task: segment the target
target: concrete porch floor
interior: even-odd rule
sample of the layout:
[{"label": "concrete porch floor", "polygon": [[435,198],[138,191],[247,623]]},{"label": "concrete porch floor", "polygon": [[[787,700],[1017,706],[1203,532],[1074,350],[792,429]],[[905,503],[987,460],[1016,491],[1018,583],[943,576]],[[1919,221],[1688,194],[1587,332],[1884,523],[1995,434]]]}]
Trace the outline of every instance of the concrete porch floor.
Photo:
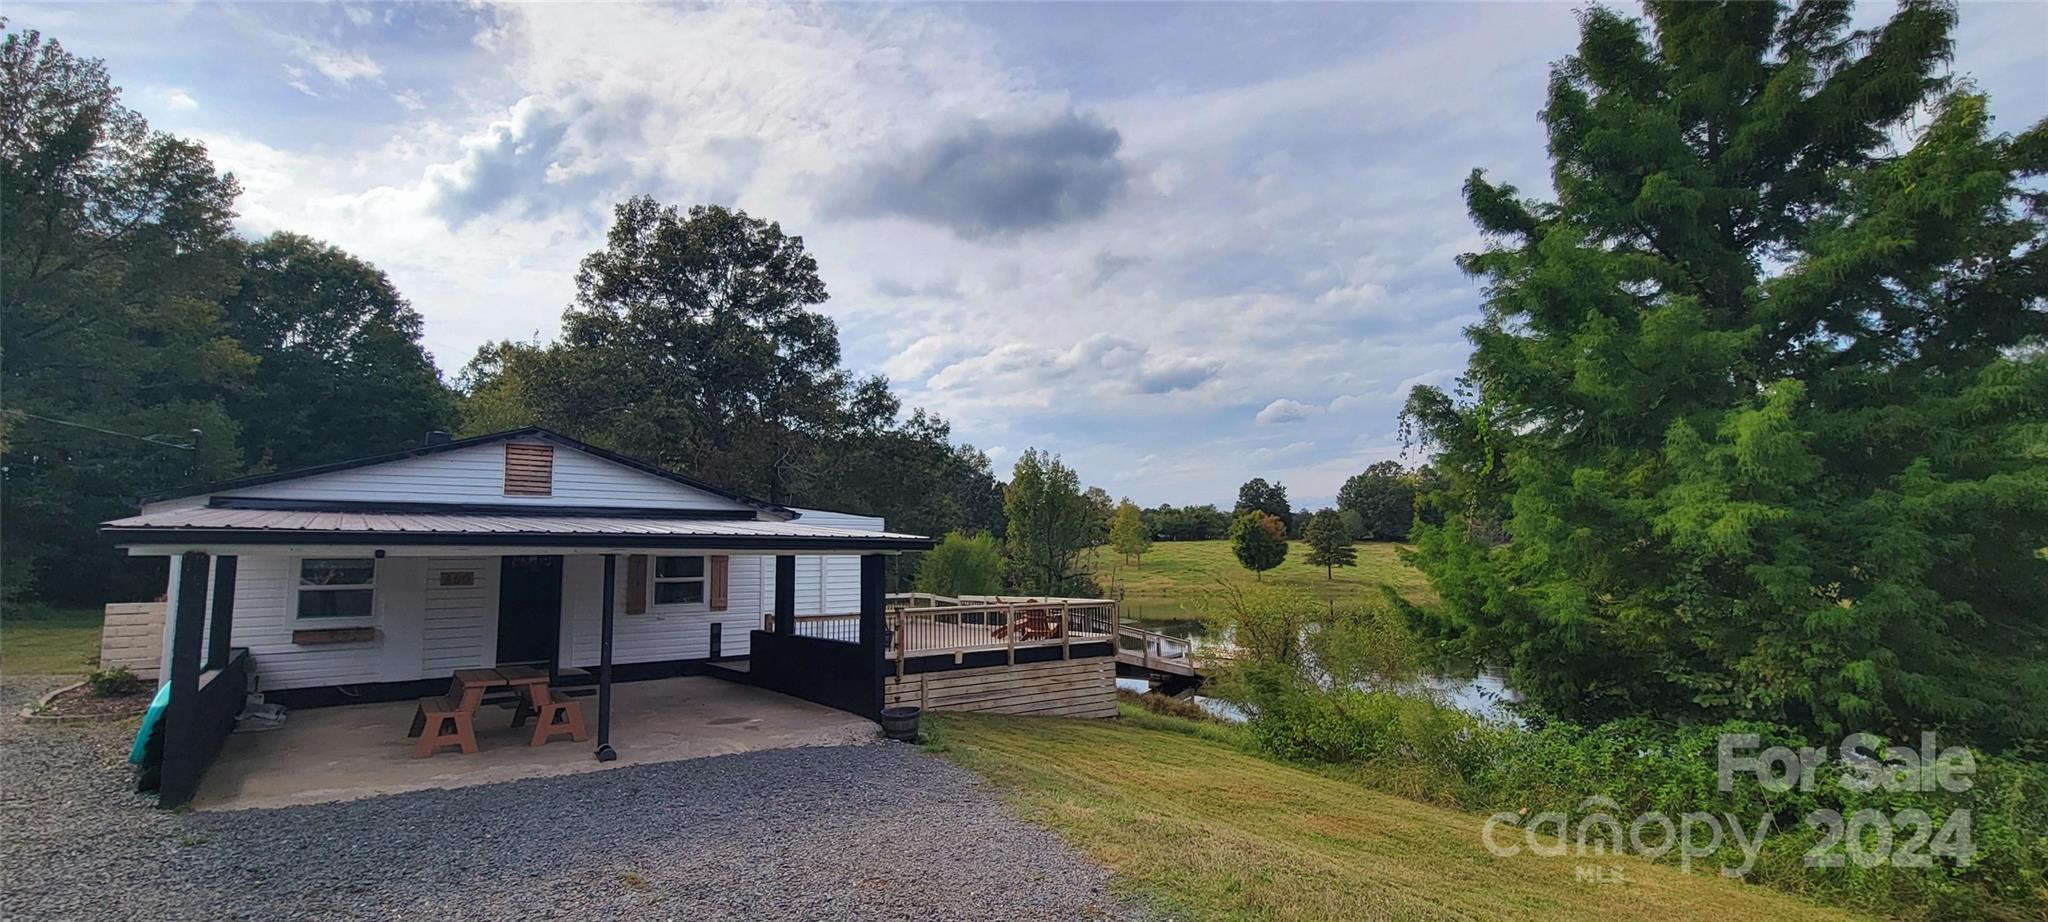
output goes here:
[{"label": "concrete porch floor", "polygon": [[606,764],[595,760],[596,696],[580,698],[593,740],[579,743],[562,736],[542,747],[527,746],[532,726],[513,730],[511,708],[485,707],[475,719],[479,752],[465,755],[451,748],[425,759],[413,757],[414,739],[407,737],[416,702],[406,701],[292,711],[279,730],[231,733],[197,793],[192,807],[204,810],[261,808],[349,800],[416,790],[457,787],[777,748],[859,743],[880,738],[878,725],[855,715],[761,689],[709,677],[688,677],[614,684],[611,741],[620,758]]}]

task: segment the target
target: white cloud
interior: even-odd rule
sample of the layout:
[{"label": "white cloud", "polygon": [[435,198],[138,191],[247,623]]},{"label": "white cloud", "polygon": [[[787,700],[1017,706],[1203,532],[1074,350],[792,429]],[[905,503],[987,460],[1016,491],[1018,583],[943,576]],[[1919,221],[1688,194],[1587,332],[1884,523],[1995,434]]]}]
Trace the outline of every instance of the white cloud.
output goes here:
[{"label": "white cloud", "polygon": [[1320,412],[1320,408],[1307,405],[1294,400],[1282,398],[1273,400],[1256,414],[1255,421],[1261,424],[1283,424],[1303,421]]},{"label": "white cloud", "polygon": [[296,54],[305,63],[334,83],[347,85],[357,80],[378,77],[382,72],[381,66],[367,55],[338,48],[324,43],[303,38],[295,38],[293,42]]},{"label": "white cloud", "polygon": [[166,104],[173,109],[182,110],[191,110],[199,108],[199,103],[190,93],[183,89],[174,88],[162,91],[161,96]]}]

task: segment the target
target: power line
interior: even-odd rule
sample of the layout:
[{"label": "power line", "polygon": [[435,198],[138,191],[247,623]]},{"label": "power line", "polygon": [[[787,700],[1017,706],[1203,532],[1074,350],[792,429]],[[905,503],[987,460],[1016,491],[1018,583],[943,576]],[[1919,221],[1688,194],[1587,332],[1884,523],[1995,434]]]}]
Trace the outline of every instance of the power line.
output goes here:
[{"label": "power line", "polygon": [[14,415],[62,426],[144,442],[162,447],[186,451],[197,451],[200,434],[200,430],[191,430],[195,444],[183,445],[160,440],[152,436],[143,436],[101,428],[85,424],[19,411],[11,411]]}]

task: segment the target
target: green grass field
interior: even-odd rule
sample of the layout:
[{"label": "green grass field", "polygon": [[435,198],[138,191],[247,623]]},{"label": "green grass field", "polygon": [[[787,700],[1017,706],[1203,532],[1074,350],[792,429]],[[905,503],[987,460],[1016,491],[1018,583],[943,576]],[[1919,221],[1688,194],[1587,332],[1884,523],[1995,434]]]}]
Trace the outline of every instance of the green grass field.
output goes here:
[{"label": "green grass field", "polygon": [[[1218,588],[1218,580],[1251,584],[1255,575],[1236,560],[1227,541],[1156,542],[1138,564],[1126,564],[1107,548],[1098,548],[1095,571],[1105,590],[1113,595],[1120,584],[1124,592],[1123,616],[1126,620],[1150,622],[1178,621],[1202,617],[1202,595]],[[1301,541],[1292,541],[1285,563],[1259,576],[1259,581],[1302,589],[1317,598],[1336,601],[1339,605],[1378,597],[1380,584],[1389,585],[1417,604],[1433,603],[1435,598],[1422,574],[1399,560],[1394,543],[1357,543],[1357,567],[1337,568],[1333,578],[1326,578],[1324,569],[1303,563],[1308,548]]]},{"label": "green grass field", "polygon": [[103,612],[97,609],[58,609],[45,611],[10,611],[0,619],[0,675],[67,675],[88,673],[96,669]]},{"label": "green grass field", "polygon": [[[1850,917],[1789,895],[1633,858],[1498,857],[1483,847],[1481,816],[1424,805],[1251,756],[1226,740],[1233,728],[1161,718],[1126,704],[1123,719],[1107,721],[939,713],[926,715],[933,750],[995,782],[1027,818],[1048,826],[1112,870],[1116,887],[1188,918],[1289,920],[1581,918],[1845,919]],[[1578,879],[1581,862],[1621,871],[1597,883]]]}]

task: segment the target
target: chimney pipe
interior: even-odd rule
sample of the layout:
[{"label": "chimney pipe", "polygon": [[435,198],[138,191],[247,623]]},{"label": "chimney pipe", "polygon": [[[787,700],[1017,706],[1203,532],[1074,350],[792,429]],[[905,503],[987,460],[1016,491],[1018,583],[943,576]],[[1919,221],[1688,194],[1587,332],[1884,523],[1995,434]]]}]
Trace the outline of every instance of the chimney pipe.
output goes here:
[{"label": "chimney pipe", "polygon": [[423,447],[430,447],[448,443],[452,441],[452,437],[448,432],[440,430],[433,430],[426,433],[423,443]]}]

